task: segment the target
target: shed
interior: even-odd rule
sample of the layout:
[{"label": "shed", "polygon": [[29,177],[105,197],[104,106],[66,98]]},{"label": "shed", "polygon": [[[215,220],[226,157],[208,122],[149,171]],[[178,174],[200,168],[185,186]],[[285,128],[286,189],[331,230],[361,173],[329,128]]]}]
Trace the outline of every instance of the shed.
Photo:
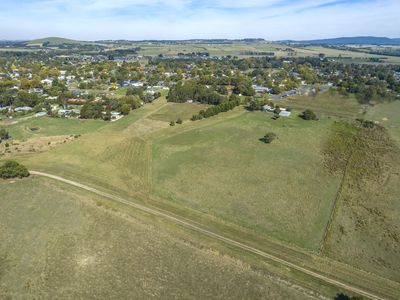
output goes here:
[{"label": "shed", "polygon": [[286,117],[288,117],[292,114],[291,113],[290,111],[281,111],[279,114],[279,116]]}]

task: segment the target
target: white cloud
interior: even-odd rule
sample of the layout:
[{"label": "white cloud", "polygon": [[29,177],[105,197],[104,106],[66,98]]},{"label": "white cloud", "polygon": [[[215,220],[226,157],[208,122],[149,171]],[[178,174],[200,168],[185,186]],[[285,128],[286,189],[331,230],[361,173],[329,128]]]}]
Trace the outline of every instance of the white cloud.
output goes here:
[{"label": "white cloud", "polygon": [[392,0],[375,1],[371,0],[342,2],[331,6],[333,0],[318,0],[285,2],[282,6],[282,0],[250,0],[246,1],[230,0],[201,1],[189,0],[47,0],[30,0],[30,4],[20,6],[0,4],[0,38],[30,38],[48,36],[62,36],[89,40],[102,39],[175,39],[198,38],[231,38],[260,37],[268,39],[307,39],[340,36],[368,35],[399,36],[400,20],[397,15],[400,10],[400,1]]}]

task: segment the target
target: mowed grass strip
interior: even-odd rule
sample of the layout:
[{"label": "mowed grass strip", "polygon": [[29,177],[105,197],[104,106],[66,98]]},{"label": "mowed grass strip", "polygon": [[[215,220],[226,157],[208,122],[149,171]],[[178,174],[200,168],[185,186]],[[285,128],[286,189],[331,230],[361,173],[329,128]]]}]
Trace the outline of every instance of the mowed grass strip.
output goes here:
[{"label": "mowed grass strip", "polygon": [[168,103],[167,105],[157,112],[151,115],[150,119],[168,122],[172,121],[176,121],[177,119],[188,120],[194,115],[199,113],[200,110],[204,110],[209,106],[204,104],[194,103]]},{"label": "mowed grass strip", "polygon": [[32,117],[34,118],[27,119],[12,125],[7,126],[7,130],[9,130],[11,137],[18,140],[41,136],[73,135],[78,134],[83,134],[95,131],[107,125],[107,123],[101,120],[85,120],[61,118],[56,118],[44,117],[38,118]]},{"label": "mowed grass strip", "polygon": [[[191,130],[168,138],[160,137],[160,141],[154,141],[153,154],[153,190],[160,196],[189,207],[274,237],[283,241],[312,250],[317,249],[322,237],[339,184],[339,177],[329,175],[323,168],[320,147],[332,121],[325,119],[318,122],[306,122],[296,117],[272,121],[269,114],[259,112],[245,114],[213,125]],[[275,132],[279,138],[268,146],[258,140],[269,131]]]},{"label": "mowed grass strip", "polygon": [[133,217],[128,217],[115,212],[111,204],[98,197],[47,179],[35,177],[17,182],[0,181],[0,237],[2,241],[0,245],[0,299],[59,299],[63,298],[132,299],[164,298],[205,299],[309,299],[313,297],[283,281],[254,270],[247,264],[214,251],[203,244],[203,248],[198,247],[198,242],[189,234],[163,222],[138,213]]},{"label": "mowed grass strip", "polygon": [[357,118],[361,118],[364,110],[363,106],[359,104],[354,96],[346,97],[338,95],[333,92],[326,92],[315,96],[304,96],[292,97],[280,102],[276,102],[277,105],[287,106],[299,110],[311,109],[319,115],[326,116],[330,116],[350,118],[354,119]]}]

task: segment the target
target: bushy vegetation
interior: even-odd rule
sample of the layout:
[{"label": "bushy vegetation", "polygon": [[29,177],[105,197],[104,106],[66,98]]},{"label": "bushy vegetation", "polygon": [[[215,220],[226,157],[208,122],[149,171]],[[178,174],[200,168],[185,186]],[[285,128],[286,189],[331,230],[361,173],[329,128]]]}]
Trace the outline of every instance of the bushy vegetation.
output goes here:
[{"label": "bushy vegetation", "polygon": [[[342,175],[342,183],[337,197],[335,210],[331,227],[326,236],[324,243],[324,252],[335,258],[368,271],[395,279],[400,269],[398,254],[400,250],[400,233],[397,226],[398,207],[400,158],[400,151],[383,126],[360,120],[354,123],[336,122],[333,127],[332,133],[328,138],[324,146],[324,152],[325,164],[330,172]],[[359,255],[361,248],[363,255]]]},{"label": "bushy vegetation", "polygon": [[103,118],[103,111],[104,109],[102,105],[98,103],[88,103],[84,105],[81,107],[80,118],[85,119],[99,119]]},{"label": "bushy vegetation", "polygon": [[194,80],[188,80],[190,81],[180,82],[178,84],[171,88],[168,95],[167,100],[171,102],[175,102],[180,103],[185,102],[191,100],[202,103],[209,104],[213,104],[217,105],[224,101],[224,97],[215,91],[212,87],[208,87],[199,83],[198,81]]},{"label": "bushy vegetation", "polygon": [[22,165],[15,161],[6,161],[1,164],[0,162],[0,178],[6,179],[13,178],[21,178],[30,176],[29,172],[26,167]]},{"label": "bushy vegetation", "polygon": [[307,120],[316,120],[318,119],[315,113],[313,113],[315,112],[309,109],[306,109],[300,116],[302,119]]},{"label": "bushy vegetation", "polygon": [[240,99],[232,99],[234,100],[227,101],[222,103],[218,105],[212,106],[206,109],[207,110],[202,110],[196,115],[192,115],[194,116],[190,119],[193,121],[200,120],[204,118],[208,118],[212,116],[214,116],[222,112],[226,112],[233,109],[238,106],[239,106],[241,102]]},{"label": "bushy vegetation", "polygon": [[9,132],[4,128],[0,128],[0,143],[2,140],[6,140],[10,138]]},{"label": "bushy vegetation", "polygon": [[265,136],[260,139],[260,141],[264,142],[264,143],[268,144],[273,143],[271,142],[277,138],[277,135],[276,134],[272,132],[268,132]]}]

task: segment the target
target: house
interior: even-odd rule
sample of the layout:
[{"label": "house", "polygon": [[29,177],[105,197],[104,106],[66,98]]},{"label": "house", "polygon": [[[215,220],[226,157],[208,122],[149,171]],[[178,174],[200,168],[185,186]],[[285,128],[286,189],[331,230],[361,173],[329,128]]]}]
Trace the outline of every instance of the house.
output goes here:
[{"label": "house", "polygon": [[144,84],[142,82],[136,81],[131,81],[131,86],[136,87],[143,87]]},{"label": "house", "polygon": [[46,116],[47,113],[45,112],[39,112],[35,114],[35,117],[41,117]]},{"label": "house", "polygon": [[4,107],[0,107],[0,112],[3,111],[9,111],[10,110],[10,106],[6,106]]},{"label": "house", "polygon": [[24,106],[22,107],[16,107],[14,110],[14,111],[19,112],[28,112],[33,110],[33,108],[28,106]]},{"label": "house", "polygon": [[48,86],[52,86],[53,80],[53,79],[48,78],[43,80],[42,79],[41,83]]},{"label": "house", "polygon": [[256,93],[268,93],[273,89],[269,89],[271,88],[255,85],[253,85],[253,89],[254,89]]},{"label": "house", "polygon": [[288,117],[292,114],[291,113],[290,111],[281,111],[279,114],[279,116],[284,117]]},{"label": "house", "polygon": [[72,110],[65,109],[61,109],[58,111],[58,115],[63,116],[64,116],[68,115],[72,113]]},{"label": "house", "polygon": [[119,112],[112,111],[111,114],[111,119],[113,120],[117,120],[123,117],[121,113]]},{"label": "house", "polygon": [[39,94],[43,94],[43,89],[39,88],[30,88],[28,92],[31,93]]},{"label": "house", "polygon": [[271,106],[267,105],[265,105],[262,107],[262,111],[266,111],[271,112],[275,111],[275,108]]}]

